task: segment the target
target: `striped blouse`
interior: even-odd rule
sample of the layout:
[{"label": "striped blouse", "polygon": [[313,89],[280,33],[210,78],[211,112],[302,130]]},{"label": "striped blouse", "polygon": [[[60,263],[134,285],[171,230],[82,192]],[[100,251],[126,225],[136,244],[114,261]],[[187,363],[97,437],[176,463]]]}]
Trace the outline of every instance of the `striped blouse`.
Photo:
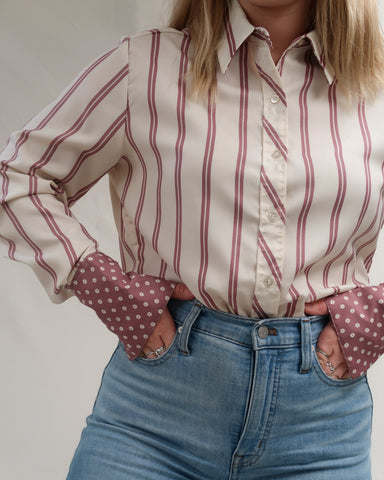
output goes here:
[{"label": "striped blouse", "polygon": [[119,237],[122,270],[185,284],[206,307],[253,317],[278,316],[303,316],[305,303],[369,284],[369,272],[383,218],[383,182],[384,136],[379,128],[384,107],[384,93],[373,101],[348,102],[335,81],[331,67],[325,65],[315,31],[296,39],[275,66],[269,51],[270,40],[266,30],[252,27],[238,3],[234,1],[220,46],[216,97],[198,101],[190,98],[189,60],[194,49],[188,32],[168,28],[149,31],[122,40],[119,45],[90,64],[65,91],[22,129],[11,136],[0,158],[0,241],[7,256],[32,266],[53,301],[60,302],[74,294],[67,286],[78,262],[97,250],[97,243],[71,213],[71,208],[102,176],[109,174],[113,209]]}]

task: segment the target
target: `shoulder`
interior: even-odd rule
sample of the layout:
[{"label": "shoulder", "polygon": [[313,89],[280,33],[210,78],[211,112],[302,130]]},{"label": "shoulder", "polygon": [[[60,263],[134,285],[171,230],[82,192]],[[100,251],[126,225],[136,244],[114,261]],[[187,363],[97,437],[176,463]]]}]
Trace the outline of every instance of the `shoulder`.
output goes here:
[{"label": "shoulder", "polygon": [[184,40],[188,40],[190,36],[188,30],[181,31],[168,27],[163,28],[156,28],[143,31],[131,36],[124,37],[120,40],[120,44],[127,44],[129,49],[130,55],[150,55],[154,48],[161,49],[162,52],[170,54],[179,52]]}]

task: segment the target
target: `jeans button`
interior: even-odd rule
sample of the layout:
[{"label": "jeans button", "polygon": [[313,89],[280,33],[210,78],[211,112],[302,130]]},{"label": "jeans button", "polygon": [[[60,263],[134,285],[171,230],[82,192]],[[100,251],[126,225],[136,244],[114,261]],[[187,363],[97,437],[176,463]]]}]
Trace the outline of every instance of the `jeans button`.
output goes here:
[{"label": "jeans button", "polygon": [[263,325],[258,328],[258,334],[259,338],[264,339],[268,337],[268,327]]}]

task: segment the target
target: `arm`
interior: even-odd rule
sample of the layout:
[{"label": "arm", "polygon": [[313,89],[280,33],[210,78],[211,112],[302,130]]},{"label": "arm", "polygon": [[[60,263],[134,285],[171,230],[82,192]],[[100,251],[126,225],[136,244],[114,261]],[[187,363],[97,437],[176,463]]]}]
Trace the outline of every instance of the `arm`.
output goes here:
[{"label": "arm", "polygon": [[[128,58],[128,41],[123,41],[117,48],[99,58],[82,72],[60,97],[32,120],[23,130],[12,135],[0,157],[0,242],[5,254],[32,267],[53,302],[60,302],[75,294],[87,305],[92,307],[125,344],[129,356],[133,358],[138,354],[163,312],[174,287],[170,282],[148,276],[124,273],[118,264],[98,251],[96,242],[73,216],[70,207],[119,161],[126,152],[126,125]],[[88,295],[84,281],[95,280],[100,288],[105,275],[100,262],[102,258],[107,266],[107,287],[111,296],[101,298],[95,289]],[[112,311],[101,308],[99,301],[110,301],[115,304],[114,308],[129,317],[132,325],[125,325],[122,332],[117,315],[112,319]],[[126,314],[123,306],[130,311]]]}]

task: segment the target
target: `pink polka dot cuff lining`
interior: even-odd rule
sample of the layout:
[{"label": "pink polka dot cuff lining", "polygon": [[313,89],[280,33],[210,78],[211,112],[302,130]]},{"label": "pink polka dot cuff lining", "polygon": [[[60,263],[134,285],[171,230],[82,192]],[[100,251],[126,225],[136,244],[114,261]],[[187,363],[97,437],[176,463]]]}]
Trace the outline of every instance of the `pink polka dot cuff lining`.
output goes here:
[{"label": "pink polka dot cuff lining", "polygon": [[384,284],[374,287],[370,286],[362,287],[325,299],[327,304],[332,321],[336,329],[344,355],[349,367],[352,378],[356,378],[365,373],[382,354],[384,347]]},{"label": "pink polka dot cuff lining", "polygon": [[89,255],[76,266],[77,270],[69,287],[83,304],[92,308],[110,331],[116,334],[125,347],[128,357],[132,360],[138,356],[164,310],[170,298],[175,287],[175,283],[151,276],[134,273],[124,273],[118,263],[100,251]]}]

